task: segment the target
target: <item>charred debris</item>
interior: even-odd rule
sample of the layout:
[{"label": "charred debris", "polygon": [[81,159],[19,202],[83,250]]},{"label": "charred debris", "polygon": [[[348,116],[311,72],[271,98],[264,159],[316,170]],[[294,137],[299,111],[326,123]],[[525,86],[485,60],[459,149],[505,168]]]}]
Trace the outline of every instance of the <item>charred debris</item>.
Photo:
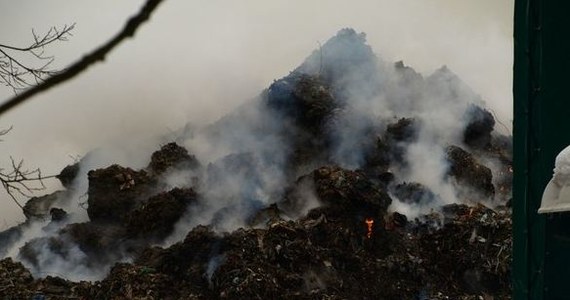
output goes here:
[{"label": "charred debris", "polygon": [[[229,115],[204,131],[219,140],[241,127],[254,132],[259,141],[274,142],[283,148],[278,159],[271,156],[273,151],[235,151],[215,161],[201,161],[178,143],[167,143],[151,155],[148,167],[138,170],[116,165],[81,173],[81,162],[65,168],[58,177],[66,190],[28,200],[24,209],[27,221],[0,234],[0,297],[4,299],[422,299],[510,299],[511,244],[510,181],[512,171],[510,137],[495,132],[496,120],[481,100],[445,67],[426,78],[400,62],[389,67],[374,55],[363,35],[344,28],[289,75],[273,83],[253,106],[262,108],[263,116],[244,127],[243,110]],[[425,152],[424,160],[439,160],[444,167],[439,180],[454,191],[452,201],[431,182],[412,181],[417,158],[410,149],[427,141],[438,147],[440,155]],[[453,128],[436,127],[430,131],[430,119],[423,117],[425,111],[445,102],[461,104],[461,114],[454,112]],[[278,188],[269,189],[267,199],[234,203],[234,199],[255,198],[258,189],[267,189],[267,166],[280,165]],[[372,102],[387,101],[381,108],[399,116],[382,114],[372,117],[362,111],[362,99]],[[188,219],[198,219],[208,205],[223,198],[226,204],[207,221],[191,223]],[[68,267],[95,275],[95,280],[69,280],[65,271]],[[72,201],[83,203],[84,220],[65,210]],[[246,212],[232,231],[219,225],[236,216],[236,211]],[[216,191],[235,185],[233,177],[246,178],[230,196]],[[177,173],[185,174],[185,185],[174,186],[165,179]],[[75,190],[80,176],[87,176],[87,192]],[[452,132],[447,139],[429,133],[444,129]],[[183,232],[182,238],[171,240],[176,232]],[[41,234],[28,237],[32,227]]]}]

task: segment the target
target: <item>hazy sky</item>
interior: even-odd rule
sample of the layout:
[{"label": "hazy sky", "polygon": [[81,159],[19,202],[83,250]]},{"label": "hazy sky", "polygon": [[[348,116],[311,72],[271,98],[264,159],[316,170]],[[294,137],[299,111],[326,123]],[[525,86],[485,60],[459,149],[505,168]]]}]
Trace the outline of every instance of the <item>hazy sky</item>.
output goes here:
[{"label": "hazy sky", "polygon": [[[382,59],[389,62],[401,60],[426,76],[445,64],[482,96],[505,124],[510,125],[512,117],[512,58],[513,0],[369,0],[355,1],[331,0],[199,0],[166,0],[156,11],[150,23],[144,25],[134,39],[123,44],[113,52],[103,64],[96,65],[76,79],[34,98],[28,103],[0,117],[0,128],[14,126],[14,130],[0,144],[0,165],[6,165],[10,156],[25,158],[29,167],[41,167],[45,174],[56,173],[72,160],[70,156],[81,155],[100,145],[125,149],[113,160],[136,167],[144,166],[148,155],[156,146],[147,138],[179,127],[188,121],[198,123],[214,120],[240,103],[255,96],[275,79],[286,75],[317,47],[343,27],[352,27],[367,34],[369,44]],[[26,0],[0,0],[0,43],[26,46],[31,40],[31,28],[40,34],[52,26],[77,23],[70,41],[49,47],[48,53],[56,56],[55,66],[65,66],[107,39],[120,29],[127,17],[135,13],[144,1]],[[20,218],[19,212],[4,194],[0,193],[0,228]],[[10,98],[12,90],[0,87],[0,101]]]}]

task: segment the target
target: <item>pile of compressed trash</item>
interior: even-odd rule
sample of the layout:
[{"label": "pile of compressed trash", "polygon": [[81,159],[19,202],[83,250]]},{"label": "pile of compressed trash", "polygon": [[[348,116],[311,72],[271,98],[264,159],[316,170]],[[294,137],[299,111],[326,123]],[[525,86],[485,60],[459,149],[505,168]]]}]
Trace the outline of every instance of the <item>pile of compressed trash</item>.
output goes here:
[{"label": "pile of compressed trash", "polygon": [[[149,243],[139,247],[137,259],[131,263],[117,263],[104,280],[93,282],[72,282],[65,279],[65,274],[53,274],[43,279],[34,279],[29,271],[8,257],[0,262],[1,295],[6,299],[30,298],[39,295],[53,299],[203,299],[207,298],[252,299],[477,299],[508,298],[510,293],[511,234],[511,219],[508,207],[491,209],[481,205],[446,205],[441,210],[409,220],[399,212],[387,212],[391,200],[382,184],[375,183],[362,172],[343,169],[335,166],[324,166],[298,179],[282,203],[261,210],[252,227],[224,233],[215,232],[210,226],[199,226],[192,229],[183,240],[166,248],[151,247]],[[130,210],[119,207],[114,208],[116,222],[95,221],[67,225],[61,233],[71,235],[86,253],[96,254],[147,236],[166,236],[185,205],[184,201],[197,196],[191,191],[176,189],[148,198],[144,204]],[[295,205],[296,190],[308,184],[312,185],[323,205],[310,211],[298,220],[286,220],[283,212]],[[411,195],[422,194],[421,185],[412,185],[404,189]],[[120,191],[124,180],[117,180],[114,189]],[[121,200],[137,199],[126,194]],[[134,172],[132,178],[143,179]]]},{"label": "pile of compressed trash", "polygon": [[[167,143],[150,156],[149,166],[139,170],[113,165],[85,173],[88,186],[82,198],[87,219],[77,222],[74,213],[65,211],[62,199],[73,197],[82,162],[66,167],[58,177],[66,190],[30,199],[24,208],[27,221],[0,234],[0,299],[429,299],[509,299],[512,249],[510,198],[512,174],[510,137],[494,132],[495,118],[471,93],[466,93],[456,77],[445,67],[426,79],[401,62],[394,64],[390,81],[377,74],[376,58],[365,42],[365,36],[345,28],[288,76],[273,83],[254,106],[262,108],[263,123],[257,124],[251,114],[244,120],[242,112],[226,116],[206,130],[212,140],[229,138],[211,145],[212,152],[226,144],[245,145],[243,150],[226,153],[215,161],[202,161],[178,143]],[[423,95],[457,102],[459,95],[468,95],[450,140],[440,143],[440,131],[429,131],[430,120],[417,110],[424,109]],[[444,169],[437,183],[453,190],[453,202],[430,181],[412,180],[416,168],[411,148]],[[397,102],[384,108],[410,111],[397,117],[369,118],[350,102],[355,98],[383,99],[380,94]],[[61,261],[87,271],[97,270],[103,275],[94,280],[70,280],[67,274],[44,270]],[[244,211],[248,212],[233,230],[226,230],[218,225]],[[255,152],[255,147],[273,143],[284,149],[278,159],[274,149]],[[426,140],[440,148],[440,157],[421,151]],[[45,234],[26,239],[27,232],[37,227]],[[245,128],[257,138],[234,136]],[[218,202],[226,205],[206,218]],[[172,240],[180,231],[183,237]],[[182,177],[185,184],[175,185]]]},{"label": "pile of compressed trash", "polygon": [[184,240],[167,248],[149,247],[132,264],[120,263],[115,265],[106,278],[99,282],[70,282],[63,279],[50,277],[34,280],[29,272],[19,263],[15,263],[9,258],[2,260],[0,266],[0,278],[3,282],[0,295],[14,299],[40,294],[53,298],[100,299],[268,299],[479,299],[481,295],[489,299],[507,299],[510,293],[511,231],[510,213],[506,210],[492,210],[482,206],[453,205],[444,207],[443,214],[425,215],[411,221],[396,213],[386,215],[385,219],[373,218],[372,234],[367,234],[366,219],[356,215],[340,213],[334,206],[339,205],[350,211],[360,206],[356,203],[341,203],[312,210],[306,217],[296,221],[269,220],[266,229],[247,228],[220,235],[204,225],[192,229]]}]

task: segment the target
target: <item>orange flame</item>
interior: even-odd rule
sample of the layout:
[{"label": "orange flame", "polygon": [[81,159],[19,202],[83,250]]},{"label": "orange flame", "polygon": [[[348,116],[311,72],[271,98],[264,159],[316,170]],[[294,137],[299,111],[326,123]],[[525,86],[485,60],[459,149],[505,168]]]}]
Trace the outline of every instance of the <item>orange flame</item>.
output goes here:
[{"label": "orange flame", "polygon": [[370,239],[372,235],[372,233],[374,221],[372,218],[366,218],[365,222],[367,226],[367,233],[366,235],[368,239]]}]

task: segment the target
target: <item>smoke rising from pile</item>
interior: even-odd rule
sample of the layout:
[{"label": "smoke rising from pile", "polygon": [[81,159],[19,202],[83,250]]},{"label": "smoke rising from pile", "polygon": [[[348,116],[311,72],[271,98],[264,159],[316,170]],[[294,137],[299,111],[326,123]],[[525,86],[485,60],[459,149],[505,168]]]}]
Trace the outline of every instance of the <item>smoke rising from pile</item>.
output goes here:
[{"label": "smoke rising from pile", "polygon": [[[174,135],[204,164],[201,170],[177,170],[167,175],[164,181],[170,187],[193,187],[200,193],[199,203],[193,203],[177,225],[174,234],[166,240],[166,246],[181,240],[189,230],[198,225],[211,225],[216,231],[231,231],[248,225],[255,213],[271,204],[280,202],[286,188],[306,170],[321,164],[336,164],[346,168],[364,168],[366,153],[362,146],[371,133],[378,134],[400,116],[413,117],[409,136],[403,135],[398,142],[403,161],[396,161],[392,172],[398,182],[419,182],[436,195],[437,202],[423,208],[412,204],[408,209],[402,202],[395,204],[407,214],[417,213],[446,204],[458,202],[458,194],[446,179],[448,168],[444,153],[446,145],[461,145],[465,125],[463,115],[470,104],[483,105],[482,100],[465,86],[457,77],[445,67],[426,78],[400,63],[391,65],[378,58],[366,43],[365,36],[350,29],[343,29],[288,76],[275,82],[267,91],[211,125],[203,127],[186,126]],[[64,271],[75,279],[93,279],[103,275],[110,265],[106,263],[98,264],[94,272],[89,272],[92,264],[78,246],[62,237],[54,247],[50,237],[58,235],[65,224],[34,222],[24,232],[23,237],[10,248],[8,255],[24,258],[37,275]],[[75,184],[75,191],[85,191],[87,187],[85,172],[90,169],[103,166],[117,154],[108,149],[93,152],[82,161],[80,177]],[[310,190],[300,192],[303,207],[311,207],[315,200]],[[73,209],[75,221],[87,221],[85,214]],[[128,254],[115,254],[117,259],[129,259]],[[321,145],[331,145],[332,149],[321,149]],[[62,204],[73,202],[63,198]],[[33,239],[38,235],[45,239]]]},{"label": "smoke rising from pile", "polygon": [[[157,144],[147,136],[167,133],[187,122],[208,123],[230,111],[245,99],[251,98],[275,79],[291,70],[313,49],[341,27],[350,26],[367,33],[369,43],[389,62],[404,60],[422,73],[430,73],[446,63],[487,100],[502,122],[509,126],[511,115],[512,9],[514,1],[460,1],[448,0],[426,1],[360,1],[357,5],[341,1],[317,1],[305,2],[249,0],[238,4],[220,0],[191,2],[173,0],[165,3],[153,18],[132,41],[123,45],[108,57],[106,63],[95,67],[77,79],[43,95],[0,119],[0,129],[14,125],[15,129],[0,145],[5,157],[0,157],[0,164],[8,165],[7,155],[24,158],[29,167],[41,167],[45,174],[57,173],[63,166],[72,162],[69,156],[83,155],[95,148],[120,147],[133,139],[144,149],[135,156],[131,146],[114,162],[135,167],[140,166]],[[29,0],[14,3],[0,0],[2,15],[0,27],[8,29],[3,34],[2,42],[25,46],[30,40],[30,27],[40,32],[49,26],[77,22],[73,38],[68,42],[47,50],[57,58],[54,67],[60,68],[79,57],[115,33],[129,15],[136,11],[141,3],[131,2],[100,1],[96,4],[85,1],[40,3]],[[16,207],[1,193],[0,220],[9,227],[21,218]],[[11,91],[0,88],[0,98],[5,99],[11,95]]]},{"label": "smoke rising from pile", "polygon": [[[378,133],[397,117],[411,117],[417,119],[417,137],[403,146],[403,159],[406,163],[392,170],[399,182],[417,182],[425,186],[436,195],[437,201],[426,207],[402,208],[407,212],[425,212],[446,204],[462,202],[457,198],[459,194],[448,179],[449,164],[446,158],[445,149],[448,145],[463,145],[463,133],[467,125],[464,116],[469,105],[484,105],[483,100],[470,89],[445,66],[426,78],[400,63],[393,66],[376,57],[365,43],[365,37],[345,28],[307,59],[304,64],[287,77],[276,82],[270,87],[269,92],[212,125],[189,136],[185,144],[203,162],[208,164],[205,181],[202,185],[203,203],[191,209],[171,241],[179,240],[191,228],[199,224],[213,224],[219,230],[233,230],[244,225],[253,212],[271,203],[279,201],[284,188],[304,172],[297,171],[311,168],[301,167],[289,177],[287,168],[296,163],[293,155],[296,136],[282,133],[298,130],[288,117],[279,115],[279,110],[296,112],[288,106],[301,105],[288,98],[280,100],[280,93],[287,94],[292,85],[303,83],[296,78],[300,74],[325,78],[335,98],[325,105],[340,105],[332,110],[332,117],[326,119],[322,134],[332,139],[333,148],[329,157],[315,154],[317,161],[304,161],[309,165],[332,163],[348,168],[364,168],[364,150],[361,146],[369,136],[369,132]],[[266,105],[276,103],[277,114]],[[306,200],[311,203],[310,190]]]},{"label": "smoke rising from pile", "polygon": [[[381,56],[372,64],[355,65],[353,69],[336,79],[334,95],[344,103],[327,123],[333,148],[326,162],[352,169],[360,168],[365,162],[365,154],[360,147],[365,137],[383,132],[387,125],[403,117],[415,117],[421,125],[416,139],[406,144],[403,157],[409,164],[393,168],[401,181],[420,182],[436,194],[441,201],[438,205],[457,202],[456,190],[444,179],[448,166],[444,158],[444,146],[454,144],[461,145],[462,116],[470,103],[483,104],[482,100],[445,67],[426,77],[403,65],[394,66],[392,62],[404,58],[406,63],[428,73],[446,63],[454,72],[483,73],[469,64],[469,58],[440,49],[441,59],[426,58],[423,53],[416,55],[418,45],[411,45],[406,31],[398,38],[393,26],[375,31],[379,27],[360,15],[367,11],[382,15],[388,23],[399,8],[387,2],[380,4],[370,2],[362,4],[376,9],[355,8],[345,3],[299,4],[308,7],[315,5],[323,13],[309,16],[314,28],[299,30],[302,23],[286,19],[270,32],[252,28],[248,14],[242,7],[232,7],[239,13],[222,16],[245,26],[235,29],[228,25],[215,24],[209,38],[192,26],[185,25],[192,44],[176,36],[176,46],[160,49],[148,45],[165,41],[164,32],[182,25],[171,20],[202,20],[183,14],[179,7],[191,4],[167,4],[165,16],[158,15],[149,28],[130,45],[110,58],[109,63],[60,89],[39,97],[38,101],[10,114],[0,125],[14,124],[17,130],[11,136],[24,136],[21,144],[8,140],[7,149],[29,159],[27,163],[58,172],[68,162],[67,154],[83,154],[99,146],[83,163],[76,191],[59,205],[71,213],[73,222],[87,221],[85,210],[78,205],[87,188],[86,171],[117,163],[137,169],[147,165],[150,154],[161,143],[173,140],[181,142],[204,165],[201,171],[177,170],[163,180],[171,187],[192,186],[202,192],[200,202],[191,206],[166,244],[178,241],[193,227],[199,224],[210,224],[220,231],[232,230],[246,225],[253,212],[279,200],[287,183],[311,168],[302,168],[292,175],[286,169],[292,148],[282,133],[295,130],[263,105],[263,96],[240,104],[266,86],[275,78],[293,69],[309,50],[315,48],[314,40],[321,40],[345,25],[352,25],[368,33],[367,40]],[[73,279],[90,279],[102,276],[108,266],[95,270],[85,265],[82,251],[69,242],[68,259],[41,255],[38,273],[65,273]],[[24,237],[10,249],[10,255],[16,256],[20,247],[34,237],[54,235],[64,224],[49,228],[48,222],[39,222],[25,230]],[[323,52],[316,50],[300,70],[313,75],[321,71],[322,64],[338,63],[336,50]],[[510,113],[498,99],[494,81],[487,85],[478,79],[470,82],[477,91],[493,97],[492,104],[505,121],[510,119]],[[510,30],[491,26],[486,29],[501,50],[510,48]],[[267,11],[289,9],[285,3],[278,2],[270,7],[251,2],[257,18],[262,20],[268,17]],[[360,20],[338,25],[331,10],[341,11],[345,8],[345,13]],[[396,202],[395,209],[413,215],[429,209]],[[428,10],[434,14],[458,13],[458,4],[448,6],[448,1],[439,1],[442,11]],[[49,132],[40,138],[35,133],[37,125],[24,122],[30,116],[45,125]],[[426,5],[408,1],[403,4],[413,20],[415,13]],[[291,53],[273,51],[259,44],[258,37],[266,44],[286,45]],[[283,38],[296,30],[308,34],[302,43]],[[310,188],[303,192],[307,209],[315,206],[315,198]],[[32,153],[23,143],[42,145],[45,153]],[[137,52],[153,58],[147,65],[132,58]],[[43,156],[65,157],[54,163],[43,164]],[[238,109],[208,126],[202,125],[222,116],[240,103]],[[65,111],[55,120],[48,118],[46,111]],[[386,46],[388,39],[395,46],[405,37],[404,48]],[[213,0],[205,9],[214,10],[221,4]],[[338,51],[343,53],[363,50],[339,47]],[[440,37],[430,41],[436,44],[451,37]],[[120,75],[124,79],[116,83],[109,79]],[[49,254],[42,245],[38,245],[38,252]],[[510,62],[510,51],[500,56]],[[179,57],[174,61],[165,61],[163,57]],[[191,180],[196,176],[202,178],[198,183]],[[444,34],[457,31],[444,28]],[[78,104],[70,106],[69,97]],[[407,23],[401,31],[411,29]],[[479,76],[462,76],[468,80]],[[167,82],[156,78],[171,78]]]}]

